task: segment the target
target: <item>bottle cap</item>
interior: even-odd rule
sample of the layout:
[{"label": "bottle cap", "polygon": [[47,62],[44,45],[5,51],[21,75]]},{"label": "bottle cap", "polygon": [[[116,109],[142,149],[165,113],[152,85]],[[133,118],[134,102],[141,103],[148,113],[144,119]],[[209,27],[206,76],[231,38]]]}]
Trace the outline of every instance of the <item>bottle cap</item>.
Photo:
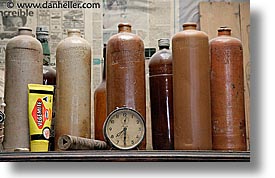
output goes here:
[{"label": "bottle cap", "polygon": [[158,40],[158,46],[160,47],[163,46],[161,47],[165,46],[168,46],[169,48],[170,44],[170,40],[167,38],[162,38]]},{"label": "bottle cap", "polygon": [[37,26],[36,29],[36,33],[37,35],[41,34],[48,35],[49,33],[49,28],[46,26]]}]

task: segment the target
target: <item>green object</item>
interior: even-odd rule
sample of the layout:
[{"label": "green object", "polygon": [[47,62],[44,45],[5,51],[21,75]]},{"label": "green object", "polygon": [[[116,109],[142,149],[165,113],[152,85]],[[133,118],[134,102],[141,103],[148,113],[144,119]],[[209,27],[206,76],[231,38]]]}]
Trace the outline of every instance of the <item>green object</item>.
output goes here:
[{"label": "green object", "polygon": [[94,58],[93,61],[93,65],[100,65],[101,63],[101,59],[99,58]]},{"label": "green object", "polygon": [[47,26],[38,26],[36,29],[36,34],[37,40],[39,40],[42,45],[43,51],[43,56],[44,54],[43,61],[43,65],[49,65],[50,63],[50,51],[48,41],[49,33],[48,33],[49,31]]}]

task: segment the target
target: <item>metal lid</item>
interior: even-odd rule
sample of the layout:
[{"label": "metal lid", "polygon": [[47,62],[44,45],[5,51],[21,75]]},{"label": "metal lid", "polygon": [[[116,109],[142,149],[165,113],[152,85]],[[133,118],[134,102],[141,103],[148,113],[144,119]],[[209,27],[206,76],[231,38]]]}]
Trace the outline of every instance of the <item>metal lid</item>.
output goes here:
[{"label": "metal lid", "polygon": [[48,31],[49,33],[49,28],[46,26],[37,26],[36,29],[36,34],[43,34],[48,35],[49,34]]},{"label": "metal lid", "polygon": [[168,46],[169,48],[170,44],[170,40],[167,38],[162,38],[158,40],[158,45],[159,47],[164,46]]}]

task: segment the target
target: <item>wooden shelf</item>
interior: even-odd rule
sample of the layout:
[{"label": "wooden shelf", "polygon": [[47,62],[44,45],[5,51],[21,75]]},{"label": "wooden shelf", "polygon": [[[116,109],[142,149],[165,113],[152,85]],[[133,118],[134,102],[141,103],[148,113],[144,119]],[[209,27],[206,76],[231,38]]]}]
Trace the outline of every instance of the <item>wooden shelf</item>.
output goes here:
[{"label": "wooden shelf", "polygon": [[87,162],[125,162],[142,162],[146,161],[153,162],[159,161],[166,162],[170,161],[171,162],[181,161],[182,162],[199,162],[197,161],[204,162],[250,162],[250,152],[231,152],[209,151],[159,151],[117,151],[113,150],[103,151],[91,150],[93,151],[75,151],[53,152],[36,153],[26,152],[0,152],[0,162],[37,162],[54,161],[58,161]]}]

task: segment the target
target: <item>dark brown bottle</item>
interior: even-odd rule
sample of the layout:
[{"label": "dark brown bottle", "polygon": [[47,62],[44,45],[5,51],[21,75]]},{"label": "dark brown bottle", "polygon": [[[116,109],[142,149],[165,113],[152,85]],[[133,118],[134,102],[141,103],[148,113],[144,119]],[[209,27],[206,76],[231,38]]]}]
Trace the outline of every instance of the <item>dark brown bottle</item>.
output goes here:
[{"label": "dark brown bottle", "polygon": [[[48,42],[49,36],[49,30],[47,26],[38,26],[36,29],[36,37],[38,41],[40,41],[41,44],[43,49],[43,84],[46,85],[53,85],[55,88],[56,86],[56,71],[50,64],[50,50]],[[56,93],[54,96],[53,109],[51,127],[51,132],[49,140],[49,151],[54,151],[54,134],[55,136],[54,129],[55,118],[56,108]]]},{"label": "dark brown bottle", "polygon": [[43,51],[43,84],[46,85],[51,85],[55,86],[56,84],[56,70],[51,66],[50,65],[50,51],[48,41],[49,35],[49,31],[47,26],[38,26],[36,29],[36,35],[38,42],[39,40],[42,45]]},{"label": "dark brown bottle", "polygon": [[242,45],[240,40],[231,36],[231,28],[222,27],[218,29],[218,36],[210,41],[211,59],[211,87],[212,123],[213,145],[213,149],[218,150],[230,150],[243,151],[247,150],[246,139],[245,113],[244,104],[244,87],[243,64],[243,52]]},{"label": "dark brown bottle", "polygon": [[103,126],[107,116],[106,105],[107,105],[106,92],[106,44],[104,44],[103,53],[103,57],[104,63],[103,70],[102,81],[98,87],[96,89],[94,93],[94,119],[95,135],[95,139],[98,140],[104,140],[103,131]]},{"label": "dark brown bottle", "polygon": [[[107,46],[107,84],[107,115],[118,107],[122,107],[126,106],[136,110],[142,115],[145,122],[146,114],[146,106],[145,83],[145,65],[144,46],[143,42],[140,37],[132,33],[131,32],[131,24],[123,23],[118,25],[119,30],[118,34],[112,36],[109,40]],[[146,149],[146,141],[144,137],[144,140],[139,147],[141,149]]]},{"label": "dark brown bottle", "polygon": [[208,37],[206,33],[196,30],[196,23],[185,23],[183,26],[184,31],[176,33],[172,40],[173,71],[173,90],[174,112],[174,147],[178,150],[207,150],[212,149],[211,120],[210,86],[210,69],[209,52]]},{"label": "dark brown bottle", "polygon": [[42,84],[43,78],[43,55],[42,46],[38,40],[34,38],[32,33],[32,29],[27,27],[20,27],[18,30],[18,35],[10,40],[9,41],[6,47],[5,66],[5,100],[6,104],[5,111],[6,116],[5,123],[5,137],[3,145],[6,151],[13,151],[17,149],[22,150],[29,150],[29,130],[28,107],[28,84]]},{"label": "dark brown bottle", "polygon": [[81,36],[80,30],[76,29],[69,29],[68,32],[68,37],[63,40],[58,44],[56,53],[57,81],[57,85],[56,89],[57,93],[55,129],[55,150],[57,145],[59,137],[65,134],[73,135],[78,137],[91,138],[91,59],[92,53],[90,44],[83,38]]},{"label": "dark brown bottle", "polygon": [[173,84],[172,61],[172,53],[169,49],[170,44],[168,39],[161,39],[158,41],[159,47],[159,51],[157,52],[151,57],[149,65],[149,72],[150,92],[151,114],[152,141],[154,151],[155,150],[169,150],[174,149],[174,131],[173,124],[174,126],[173,113]]}]

